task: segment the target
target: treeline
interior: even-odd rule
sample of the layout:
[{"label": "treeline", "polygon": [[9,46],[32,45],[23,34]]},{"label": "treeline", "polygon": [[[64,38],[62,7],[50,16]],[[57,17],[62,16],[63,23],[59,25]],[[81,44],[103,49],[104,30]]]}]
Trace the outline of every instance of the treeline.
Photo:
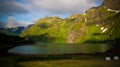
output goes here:
[{"label": "treeline", "polygon": [[28,43],[32,43],[34,41],[29,40],[25,40],[25,38],[22,38],[18,36],[8,35],[4,33],[1,33],[0,31],[0,45],[10,45],[17,44]]}]

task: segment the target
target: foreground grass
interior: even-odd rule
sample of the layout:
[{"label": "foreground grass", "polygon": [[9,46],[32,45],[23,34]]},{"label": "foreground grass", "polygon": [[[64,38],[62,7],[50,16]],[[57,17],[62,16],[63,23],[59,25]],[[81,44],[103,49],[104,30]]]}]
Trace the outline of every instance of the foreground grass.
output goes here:
[{"label": "foreground grass", "polygon": [[112,59],[112,61],[108,61],[104,60],[104,56],[85,55],[82,55],[78,56],[40,56],[42,57],[38,56],[13,56],[0,58],[0,67],[120,67],[120,61],[116,61]]},{"label": "foreground grass", "polygon": [[34,61],[20,62],[18,64],[24,67],[120,67],[120,61],[112,61],[98,60],[53,60],[51,61]]}]

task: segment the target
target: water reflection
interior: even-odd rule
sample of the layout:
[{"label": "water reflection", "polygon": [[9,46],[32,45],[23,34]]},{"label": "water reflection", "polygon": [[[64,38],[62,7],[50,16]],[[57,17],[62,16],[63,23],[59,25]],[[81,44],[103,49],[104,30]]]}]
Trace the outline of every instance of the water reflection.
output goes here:
[{"label": "water reflection", "polygon": [[41,44],[31,45],[20,46],[14,47],[14,48],[9,50],[9,53],[13,53],[24,54],[63,54],[78,53],[91,53],[104,52],[109,48],[107,44],[56,44],[58,43],[54,44],[50,44],[40,43]]}]

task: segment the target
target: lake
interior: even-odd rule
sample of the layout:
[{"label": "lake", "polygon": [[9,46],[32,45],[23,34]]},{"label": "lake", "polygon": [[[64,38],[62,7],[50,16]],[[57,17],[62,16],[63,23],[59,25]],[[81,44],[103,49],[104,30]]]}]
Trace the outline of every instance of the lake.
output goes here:
[{"label": "lake", "polygon": [[109,50],[110,46],[106,44],[67,44],[63,43],[65,44],[60,43],[62,44],[58,43],[53,43],[55,44],[51,43],[41,43],[34,45],[30,45],[18,46],[13,48],[8,51],[9,53],[24,54],[64,54],[79,53],[92,53],[105,52],[108,48]]}]

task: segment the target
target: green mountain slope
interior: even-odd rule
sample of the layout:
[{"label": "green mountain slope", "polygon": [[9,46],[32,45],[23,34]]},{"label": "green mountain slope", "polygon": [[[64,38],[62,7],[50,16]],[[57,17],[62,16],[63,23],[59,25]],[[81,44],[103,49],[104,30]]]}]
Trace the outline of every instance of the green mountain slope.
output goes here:
[{"label": "green mountain slope", "polygon": [[112,3],[120,2],[120,1],[116,0],[113,2],[105,0],[103,4],[104,5],[102,5],[98,7],[94,7],[88,10],[87,10],[85,14],[75,14],[65,19],[62,19],[58,17],[47,17],[40,19],[37,23],[27,30],[22,33],[21,35],[22,37],[26,37],[27,39],[31,39],[37,42],[44,42],[61,43],[82,43],[86,42],[95,43],[105,43],[111,40],[113,40],[120,39],[120,34],[119,36],[120,30],[120,13],[118,9],[119,8],[119,4],[116,4],[116,6],[112,8],[106,8],[111,6],[106,6]]},{"label": "green mountain slope", "polygon": [[68,28],[66,27],[70,25],[65,23],[66,21],[58,17],[46,17],[41,19],[39,21],[29,29],[25,31],[21,34],[21,36],[25,36],[26,38],[30,38],[31,40],[31,38],[36,41],[45,42],[57,42],[57,41],[61,42],[65,42],[66,40],[66,36],[65,36],[67,33],[66,29]]}]

